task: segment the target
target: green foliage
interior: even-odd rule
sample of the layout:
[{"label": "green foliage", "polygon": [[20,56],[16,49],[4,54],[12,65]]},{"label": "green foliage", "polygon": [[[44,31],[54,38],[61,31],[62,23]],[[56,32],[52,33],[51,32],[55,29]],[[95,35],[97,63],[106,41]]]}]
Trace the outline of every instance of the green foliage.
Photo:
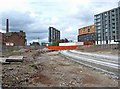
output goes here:
[{"label": "green foliage", "polygon": [[30,43],[30,46],[40,46],[39,42],[32,42],[34,43]]},{"label": "green foliage", "polygon": [[56,40],[58,41],[54,41],[51,45],[52,46],[59,46],[60,40]]}]

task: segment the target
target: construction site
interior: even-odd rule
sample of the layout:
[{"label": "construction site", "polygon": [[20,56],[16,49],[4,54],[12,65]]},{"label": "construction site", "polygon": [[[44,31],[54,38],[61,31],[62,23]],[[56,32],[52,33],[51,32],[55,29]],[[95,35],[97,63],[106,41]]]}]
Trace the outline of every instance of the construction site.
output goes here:
[{"label": "construction site", "polygon": [[[84,3],[86,8],[87,5],[91,10],[83,10],[82,12],[79,12],[83,6],[80,0],[77,0],[76,5],[73,0],[67,0],[63,6],[63,2],[57,2],[56,1],[50,2],[29,2],[30,0],[26,0],[30,6],[30,11],[26,10],[23,14],[24,8],[25,10],[23,3],[21,4],[23,8],[19,13],[15,11],[15,13],[9,12],[9,8],[6,13],[2,13],[4,18],[2,20],[2,26],[0,23],[0,84],[0,89],[6,89],[10,88],[14,89],[45,88],[64,88],[64,87],[69,89],[89,87],[94,88],[101,87],[101,89],[111,88],[112,89],[118,89],[120,86],[119,82],[120,78],[120,59],[119,61],[120,53],[120,1],[117,7],[113,9],[109,10],[104,6],[107,5],[112,7],[112,3],[107,3],[107,1],[103,7],[103,3],[96,2],[94,7],[93,2]],[[96,14],[101,7],[99,14],[94,15],[94,23],[93,20],[92,13]],[[82,5],[78,9],[76,6],[78,3]],[[93,8],[96,8],[96,12],[92,12]],[[38,6],[33,8],[33,4]],[[70,6],[68,7],[66,7],[69,2]],[[40,7],[39,3],[45,8]],[[75,8],[71,7],[74,3]],[[108,11],[103,12],[104,8]],[[60,6],[64,8],[56,8]],[[60,14],[62,10],[64,14]],[[41,8],[44,10],[41,13]],[[38,11],[31,11],[37,9]],[[55,5],[59,3],[61,5]],[[99,9],[97,6],[101,6]],[[69,8],[64,11],[65,8]],[[71,13],[67,13],[68,10]],[[10,18],[10,23],[8,22]],[[42,13],[46,11],[46,13]],[[86,14],[87,11],[89,12]]]},{"label": "construction site", "polygon": [[[93,50],[93,47],[88,46],[86,47],[79,47],[78,49],[70,50],[50,50],[46,48],[38,49],[21,49],[16,51],[8,52],[2,52],[2,57],[4,60],[2,59],[1,63],[2,69],[1,71],[2,81],[1,80],[2,87],[118,87],[118,65],[117,67],[118,61],[118,54],[117,54],[119,50],[118,50],[115,45],[113,48],[99,48],[102,50],[98,50],[97,48]],[[87,56],[90,60],[92,57],[99,60],[99,63],[95,62],[91,60],[86,61],[85,62],[86,58],[85,56]],[[81,57],[82,58],[77,58],[77,56]],[[107,62],[109,64],[104,64]],[[104,56],[104,55],[108,55],[109,56]],[[89,51],[87,50],[85,49],[89,49]],[[99,56],[102,55],[102,57]]]}]

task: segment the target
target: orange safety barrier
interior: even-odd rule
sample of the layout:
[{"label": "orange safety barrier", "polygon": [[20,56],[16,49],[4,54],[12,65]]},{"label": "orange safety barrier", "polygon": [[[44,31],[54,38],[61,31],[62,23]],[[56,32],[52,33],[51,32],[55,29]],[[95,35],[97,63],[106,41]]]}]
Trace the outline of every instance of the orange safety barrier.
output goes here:
[{"label": "orange safety barrier", "polygon": [[77,49],[78,46],[76,45],[74,46],[46,46],[43,48],[47,48],[51,50],[68,50]]}]

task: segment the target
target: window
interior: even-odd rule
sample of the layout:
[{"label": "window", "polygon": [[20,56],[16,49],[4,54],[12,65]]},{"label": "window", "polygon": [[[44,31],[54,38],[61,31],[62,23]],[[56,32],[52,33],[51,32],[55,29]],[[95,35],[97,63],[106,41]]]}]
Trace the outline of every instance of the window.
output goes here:
[{"label": "window", "polygon": [[101,33],[100,29],[99,31],[98,29],[98,33]]},{"label": "window", "polygon": [[98,34],[98,37],[102,36],[100,35],[102,34]]},{"label": "window", "polygon": [[116,15],[112,14],[113,17]]},{"label": "window", "polygon": [[106,36],[108,36],[108,33],[106,33]]},{"label": "window", "polygon": [[90,32],[90,28],[88,28],[88,32]]},{"label": "window", "polygon": [[107,13],[103,14],[106,16],[107,16]]},{"label": "window", "polygon": [[97,23],[97,25],[102,25],[99,23]]},{"label": "window", "polygon": [[82,33],[86,32],[85,31],[85,29],[82,29]]},{"label": "window", "polygon": [[99,42],[101,39],[102,38],[98,38]]},{"label": "window", "polygon": [[109,26],[105,25],[106,28]]},{"label": "window", "polygon": [[105,29],[106,32],[108,32],[108,29]]},{"label": "window", "polygon": [[96,22],[100,22],[102,20],[98,19],[97,18]]},{"label": "window", "polygon": [[99,27],[98,25],[97,29],[101,29],[100,25]]},{"label": "window", "polygon": [[100,17],[100,15],[98,15],[95,17],[99,19]]},{"label": "window", "polygon": [[113,36],[113,39],[115,39],[115,36]]}]

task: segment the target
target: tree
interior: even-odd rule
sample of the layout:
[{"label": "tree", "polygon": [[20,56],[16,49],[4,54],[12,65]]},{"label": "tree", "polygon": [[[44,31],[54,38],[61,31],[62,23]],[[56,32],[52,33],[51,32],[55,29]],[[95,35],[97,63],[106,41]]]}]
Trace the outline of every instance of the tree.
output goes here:
[{"label": "tree", "polygon": [[54,46],[59,46],[60,40],[56,40],[58,41],[54,41],[51,45]]},{"label": "tree", "polygon": [[30,46],[40,46],[39,42],[32,42],[34,43],[30,43]]},{"label": "tree", "polygon": [[65,42],[69,42],[67,38],[65,38]]},{"label": "tree", "polygon": [[63,43],[69,42],[67,38],[63,39],[61,39],[60,42]]}]

